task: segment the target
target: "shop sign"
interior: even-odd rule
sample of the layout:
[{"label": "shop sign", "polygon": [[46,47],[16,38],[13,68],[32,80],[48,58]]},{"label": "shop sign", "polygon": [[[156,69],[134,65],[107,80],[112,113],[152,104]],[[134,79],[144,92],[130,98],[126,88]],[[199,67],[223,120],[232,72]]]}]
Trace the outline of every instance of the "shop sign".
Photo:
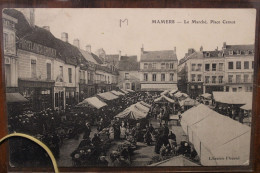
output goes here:
[{"label": "shop sign", "polygon": [[44,55],[50,57],[54,57],[55,59],[56,55],[56,50],[52,48],[44,46],[40,44],[36,43],[23,39],[19,41],[18,48],[24,50],[32,52],[38,54]]},{"label": "shop sign", "polygon": [[54,87],[54,92],[61,92],[59,91],[63,92],[64,91],[64,87]]}]

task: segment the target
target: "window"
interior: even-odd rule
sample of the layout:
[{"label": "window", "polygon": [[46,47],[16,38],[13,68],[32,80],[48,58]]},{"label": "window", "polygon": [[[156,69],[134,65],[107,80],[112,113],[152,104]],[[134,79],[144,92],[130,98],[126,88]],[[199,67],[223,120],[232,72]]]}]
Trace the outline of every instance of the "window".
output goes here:
[{"label": "window", "polygon": [[214,62],[212,65],[212,71],[216,71],[216,64]]},{"label": "window", "polygon": [[161,81],[165,81],[165,74],[161,74]]},{"label": "window", "polygon": [[229,92],[229,86],[226,86],[226,92]]},{"label": "window", "polygon": [[236,53],[237,55],[241,55],[241,51],[239,50],[237,50]]},{"label": "window", "polygon": [[210,53],[208,51],[206,54],[206,57],[210,57]]},{"label": "window", "polygon": [[228,75],[228,82],[231,83],[233,82],[233,75]]},{"label": "window", "polygon": [[126,89],[130,89],[130,83],[126,83],[125,86],[126,84]]},{"label": "window", "polygon": [[166,69],[169,69],[169,63],[166,63]]},{"label": "window", "polygon": [[233,55],[233,50],[230,50],[229,53],[229,55]]},{"label": "window", "polygon": [[195,74],[192,74],[191,77],[193,83],[195,80]]},{"label": "window", "polygon": [[152,63],[150,63],[149,62],[148,69],[152,69]]},{"label": "window", "polygon": [[202,64],[198,64],[198,66],[197,71],[201,71],[202,69]]},{"label": "window", "polygon": [[251,81],[252,83],[254,79],[254,75],[252,73],[251,77]]},{"label": "window", "polygon": [[196,65],[197,64],[192,64],[192,71],[195,71]]},{"label": "window", "polygon": [[244,69],[249,69],[249,61],[244,61]]},{"label": "window", "polygon": [[236,83],[240,83],[241,81],[241,75],[236,75]]},{"label": "window", "polygon": [[248,74],[244,74],[244,83],[248,83],[249,81],[249,75]]},{"label": "window", "polygon": [[249,50],[246,50],[245,53],[245,55],[249,55]]},{"label": "window", "polygon": [[223,83],[223,76],[219,76],[218,79],[218,81],[219,83]]},{"label": "window", "polygon": [[242,91],[242,87],[238,87],[238,91],[241,92]]},{"label": "window", "polygon": [[125,79],[128,80],[129,78],[129,73],[125,73]]},{"label": "window", "polygon": [[174,63],[170,63],[170,69],[173,69],[174,67]]},{"label": "window", "polygon": [[254,69],[254,61],[252,61],[252,69]]},{"label": "window", "polygon": [[3,34],[4,45],[4,49],[5,51],[8,47],[8,34],[6,33]]},{"label": "window", "polygon": [[223,71],[224,69],[224,63],[219,63],[219,71]]},{"label": "window", "polygon": [[144,81],[148,81],[148,74],[146,73],[144,73]]},{"label": "window", "polygon": [[170,73],[170,81],[173,81],[174,79],[174,74],[172,73]]},{"label": "window", "polygon": [[152,77],[152,81],[156,81],[156,74],[153,74]]},{"label": "window", "polygon": [[210,64],[205,64],[205,71],[210,71]]},{"label": "window", "polygon": [[46,69],[47,67],[47,80],[51,80],[51,63],[47,63],[46,65],[47,65]]},{"label": "window", "polygon": [[[72,83],[72,69],[70,68],[68,68],[68,73],[69,83]],[[85,73],[84,70],[83,73]]]},{"label": "window", "polygon": [[199,83],[202,79],[202,75],[197,75],[197,80]]},{"label": "window", "polygon": [[63,77],[63,66],[60,66],[60,76]]},{"label": "window", "polygon": [[205,76],[205,83],[209,83],[209,81],[210,77],[209,76]]},{"label": "window", "polygon": [[234,92],[237,92],[237,88],[232,88],[233,93]]},{"label": "window", "polygon": [[212,83],[216,83],[216,76],[212,76]]},{"label": "window", "polygon": [[146,63],[144,63],[144,69],[148,69],[148,64]]},{"label": "window", "polygon": [[152,69],[156,69],[156,63],[153,63],[152,65]]},{"label": "window", "polygon": [[31,77],[33,78],[37,78],[36,69],[36,61],[37,60],[33,59],[31,61]]},{"label": "window", "polygon": [[228,62],[228,69],[233,69],[233,62]]},{"label": "window", "polygon": [[236,64],[236,69],[241,69],[241,61],[237,61]]},{"label": "window", "polygon": [[161,69],[165,69],[166,67],[165,63],[161,63]]}]

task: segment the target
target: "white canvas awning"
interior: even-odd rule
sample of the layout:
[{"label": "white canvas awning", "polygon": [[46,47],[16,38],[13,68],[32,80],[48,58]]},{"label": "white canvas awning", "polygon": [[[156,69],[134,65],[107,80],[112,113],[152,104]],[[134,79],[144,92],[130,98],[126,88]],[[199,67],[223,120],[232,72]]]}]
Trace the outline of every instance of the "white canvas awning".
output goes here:
[{"label": "white canvas awning", "polygon": [[115,116],[115,117],[119,118],[130,119],[137,120],[141,119],[146,118],[147,115],[148,114],[144,112],[137,109],[136,109],[135,105],[132,105],[126,109],[122,112]]},{"label": "white canvas awning", "polygon": [[253,101],[249,102],[246,104],[240,107],[240,108],[244,110],[249,110],[247,111],[252,110],[252,102]]},{"label": "white canvas awning", "polygon": [[140,101],[141,104],[149,108],[151,107],[151,105],[143,101]]},{"label": "white canvas awning", "polygon": [[115,90],[110,91],[111,93],[117,96],[121,96],[126,94],[123,93]]},{"label": "white canvas awning", "polygon": [[167,102],[174,103],[176,102],[172,99],[164,95],[162,95],[162,96],[154,100],[154,102],[158,103],[159,102]]},{"label": "white canvas awning", "polygon": [[93,108],[94,107],[98,109],[103,108],[101,107],[107,106],[107,104],[100,100],[96,97],[92,97],[88,98],[84,100],[77,105],[77,107],[88,107],[90,104]]},{"label": "white canvas awning", "polygon": [[119,97],[109,92],[104,92],[106,93],[102,93],[98,94],[98,96],[106,100],[111,101],[109,100],[114,100],[118,98]]},{"label": "white canvas awning", "polygon": [[252,101],[252,92],[213,92],[213,97],[217,103],[218,102],[228,104],[246,104]]},{"label": "white canvas awning", "polygon": [[200,103],[195,100],[188,97],[189,98],[187,98],[183,100],[179,101],[180,106],[194,106],[199,104]]},{"label": "white canvas awning", "polygon": [[207,93],[205,93],[201,95],[202,97],[207,99],[211,99],[211,94]]},{"label": "white canvas awning", "polygon": [[163,95],[165,95],[169,93],[169,90],[165,90],[161,93],[160,92],[161,97]]},{"label": "white canvas awning", "polygon": [[9,103],[13,103],[24,102],[28,102],[28,100],[23,96],[19,93],[6,93],[6,102]]},{"label": "white canvas awning", "polygon": [[197,106],[190,109],[182,114],[181,125],[184,131],[188,136],[189,140],[194,146],[201,159],[201,164],[206,166],[231,165],[244,165],[249,162],[250,146],[250,140],[251,128],[236,121],[226,116],[220,114],[212,110],[204,105],[201,104]]}]

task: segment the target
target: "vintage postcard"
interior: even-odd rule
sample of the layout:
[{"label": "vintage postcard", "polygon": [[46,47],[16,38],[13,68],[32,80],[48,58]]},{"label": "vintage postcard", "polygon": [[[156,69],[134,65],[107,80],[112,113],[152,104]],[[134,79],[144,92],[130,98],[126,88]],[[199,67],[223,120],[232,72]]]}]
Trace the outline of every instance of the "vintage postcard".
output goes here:
[{"label": "vintage postcard", "polygon": [[[256,9],[105,9],[7,8],[2,11],[4,56],[3,67],[5,76],[7,115],[9,133],[17,132],[26,133],[39,139],[47,145],[55,156],[59,167],[124,167],[157,166],[242,166],[250,164],[251,127],[254,73]],[[44,167],[50,165],[50,161],[44,150],[32,142],[17,138],[9,142],[10,166],[15,168],[28,167]]]}]

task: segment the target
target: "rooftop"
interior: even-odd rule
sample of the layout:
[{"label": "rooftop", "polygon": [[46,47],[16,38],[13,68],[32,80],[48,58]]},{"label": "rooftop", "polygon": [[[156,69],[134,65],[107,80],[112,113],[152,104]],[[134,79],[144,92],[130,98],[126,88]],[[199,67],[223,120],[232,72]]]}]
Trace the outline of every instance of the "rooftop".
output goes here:
[{"label": "rooftop", "polygon": [[174,51],[172,50],[163,50],[159,51],[143,51],[143,53],[141,55],[141,60],[139,61],[144,62],[161,61],[177,61],[177,57]]}]

